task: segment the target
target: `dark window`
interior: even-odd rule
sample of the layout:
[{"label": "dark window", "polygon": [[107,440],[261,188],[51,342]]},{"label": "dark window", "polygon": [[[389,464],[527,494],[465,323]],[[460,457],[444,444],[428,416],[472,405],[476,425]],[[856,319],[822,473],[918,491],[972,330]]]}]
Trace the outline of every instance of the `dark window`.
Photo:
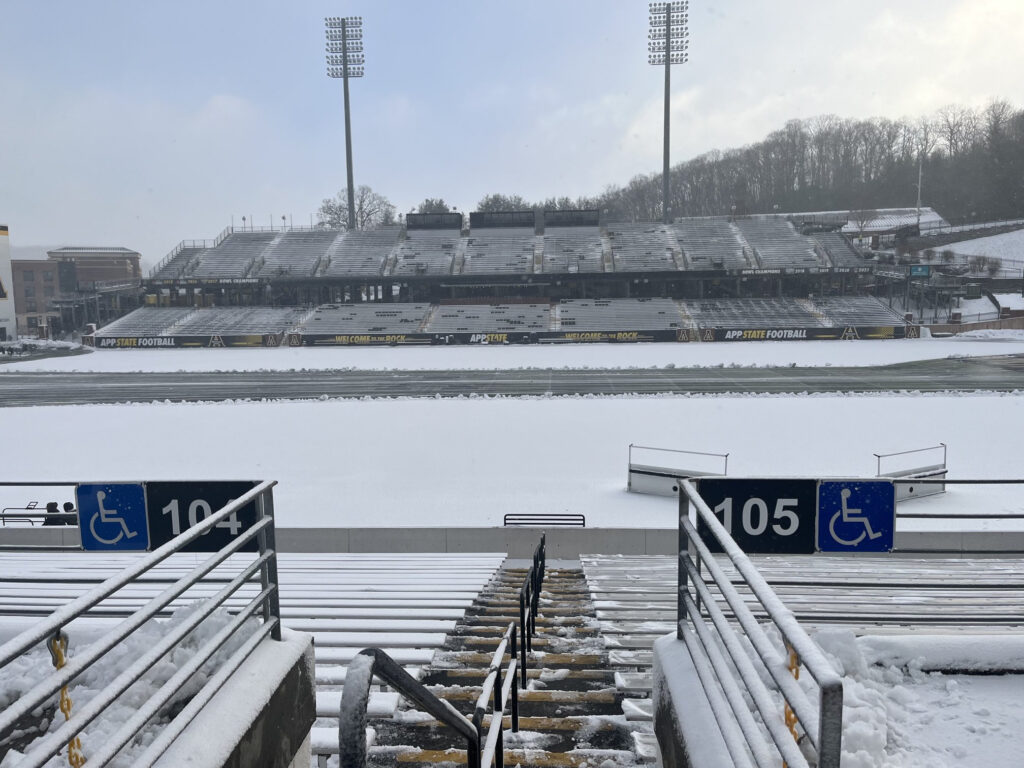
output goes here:
[{"label": "dark window", "polygon": [[44,296],[50,297],[54,296],[54,288],[51,284],[44,287]]},{"label": "dark window", "polygon": [[32,271],[26,270],[23,273],[23,280],[27,282],[33,282],[36,274]]},{"label": "dark window", "polygon": [[38,327],[38,316],[31,316],[27,318],[28,327],[33,328]]},{"label": "dark window", "polygon": [[27,297],[35,297],[35,285],[24,285],[24,295]]},{"label": "dark window", "polygon": [[44,281],[52,283],[54,280],[54,271],[47,271],[43,273],[43,277]]},{"label": "dark window", "polygon": [[36,301],[33,299],[27,299],[26,302],[26,312],[33,312],[37,311],[36,305]]}]

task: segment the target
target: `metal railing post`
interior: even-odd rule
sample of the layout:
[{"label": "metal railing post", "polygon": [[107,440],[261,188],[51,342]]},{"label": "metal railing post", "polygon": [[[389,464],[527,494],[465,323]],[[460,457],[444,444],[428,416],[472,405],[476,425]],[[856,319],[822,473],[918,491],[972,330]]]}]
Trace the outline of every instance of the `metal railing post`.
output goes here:
[{"label": "metal railing post", "polygon": [[689,513],[689,499],[680,486],[678,511],[679,519],[678,531],[677,578],[677,618],[676,627],[677,639],[683,639],[683,627],[687,617],[687,610],[686,603],[684,598],[688,591],[688,577],[683,561],[685,554],[689,552],[689,538],[682,521]]},{"label": "metal railing post", "polygon": [[257,515],[259,519],[270,518],[272,524],[260,530],[257,536],[257,540],[260,554],[263,555],[270,551],[271,555],[260,569],[262,589],[267,590],[273,585],[264,604],[264,621],[270,623],[272,619],[277,619],[271,632],[272,639],[278,641],[282,640],[280,601],[277,562],[276,540],[273,517],[274,513],[272,488],[268,488],[257,498]]}]

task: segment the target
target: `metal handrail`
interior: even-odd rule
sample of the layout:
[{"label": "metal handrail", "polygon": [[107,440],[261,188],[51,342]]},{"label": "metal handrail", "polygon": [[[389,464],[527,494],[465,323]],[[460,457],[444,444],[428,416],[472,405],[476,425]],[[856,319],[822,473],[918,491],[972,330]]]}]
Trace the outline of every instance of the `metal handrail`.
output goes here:
[{"label": "metal handrail", "polygon": [[667,448],[660,447],[639,445],[630,443],[628,447],[628,463],[631,468],[633,464],[632,452],[634,448],[638,450],[643,450],[699,456],[719,458],[724,460],[723,468],[721,474],[728,474],[728,461],[730,453],[720,453]]},{"label": "metal handrail", "polygon": [[520,591],[519,603],[520,625],[520,663],[522,684],[525,689],[527,685],[528,661],[528,653],[532,651],[532,638],[535,633],[536,623],[536,617],[539,610],[539,600],[544,578],[546,557],[546,533],[542,533],[541,539],[533,554],[532,564],[527,573]]},{"label": "metal handrail", "polygon": [[[498,768],[503,767],[503,718],[506,704],[511,694],[511,723],[513,732],[519,732],[518,689],[516,670],[517,654],[516,626],[514,622],[510,622],[495,652],[474,711],[472,721],[479,734],[483,735],[483,721],[488,705],[488,701],[493,699],[492,718],[480,756],[480,765],[488,767],[493,763]],[[506,649],[510,645],[510,659],[503,684],[501,665]]]},{"label": "metal handrail", "polygon": [[[495,652],[472,718],[464,716],[448,701],[438,697],[408,673],[384,651],[378,648],[366,648],[359,652],[347,667],[339,714],[339,764],[351,768],[365,768],[367,755],[366,732],[369,695],[374,676],[389,685],[430,715],[459,733],[466,741],[468,768],[490,767],[492,760],[498,768],[503,766],[502,729],[505,705],[511,696],[512,731],[518,731],[518,691],[516,671],[516,628],[514,622],[509,624]],[[491,722],[482,752],[483,720],[493,692],[493,705]],[[501,663],[509,644],[511,657],[503,683],[501,675]],[[488,754],[487,762],[482,762],[482,754]]]},{"label": "metal handrail", "polygon": [[872,454],[877,458],[876,475],[882,477],[881,464],[882,460],[893,457],[933,451],[941,449],[943,453],[942,466],[946,468],[947,464],[948,447],[945,443],[941,442],[937,445],[924,448],[882,454],[876,453]]},{"label": "metal handrail", "polygon": [[[253,501],[257,508],[257,522],[172,584],[100,638],[78,652],[67,663],[22,694],[0,714],[0,739],[12,731],[20,720],[96,663],[99,659],[254,538],[258,541],[259,555],[212,596],[198,602],[194,610],[90,700],[75,710],[73,718],[37,742],[19,765],[29,768],[41,766],[97,718],[124,692],[259,571],[262,591],[234,616],[233,621],[205,643],[188,664],[162,685],[97,753],[89,756],[90,765],[104,765],[138,734],[138,729],[176,695],[199,666],[207,662],[252,615],[262,608],[264,623],[255,636],[281,640],[280,613],[273,529],[273,505],[270,491],[277,481],[265,481],[152,552],[0,646],[0,669],[45,639],[51,638],[71,621],[86,614],[92,608]],[[203,704],[188,704],[162,732],[142,757],[133,760],[133,765],[149,765],[163,753],[177,735],[190,723]],[[259,643],[249,638],[221,668],[236,669]],[[215,674],[193,701],[207,702],[231,674]]]},{"label": "metal handrail", "polygon": [[[775,764],[772,751],[738,686],[742,683],[755,706],[775,748],[789,766],[808,766],[807,759],[782,721],[769,692],[742,641],[714,599],[701,570],[702,563],[732,611],[759,661],[775,684],[818,756],[817,768],[838,768],[841,754],[843,689],[840,675],[728,533],[689,480],[680,477],[678,607],[677,637],[687,645],[712,707],[716,710],[730,754],[737,765],[750,765],[750,759],[738,741],[742,739],[758,767]],[[793,676],[786,661],[775,648],[744,599],[717,562],[688,516],[691,503],[699,520],[706,525],[783,638],[787,648],[818,684],[819,694],[816,707]],[[730,660],[726,659],[712,636],[712,626],[717,633]],[[702,615],[702,606],[711,621],[710,628]],[[725,716],[730,709],[734,718]]]}]

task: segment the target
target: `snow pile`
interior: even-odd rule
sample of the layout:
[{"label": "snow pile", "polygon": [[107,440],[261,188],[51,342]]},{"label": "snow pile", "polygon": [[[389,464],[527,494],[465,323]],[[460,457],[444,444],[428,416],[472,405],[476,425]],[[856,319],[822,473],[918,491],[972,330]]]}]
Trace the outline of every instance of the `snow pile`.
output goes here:
[{"label": "snow pile", "polygon": [[992,294],[1001,307],[1013,310],[1024,310],[1024,296],[1020,293],[997,293],[999,294]]},{"label": "snow pile", "polygon": [[[105,744],[131,716],[143,706],[178,669],[192,659],[203,645],[234,619],[223,607],[213,613],[147,672],[145,676],[130,687],[80,734],[83,755],[89,758],[91,745]],[[72,716],[96,696],[120,673],[153,647],[176,625],[184,621],[196,606],[178,609],[167,621],[151,620],[109,651],[71,683],[68,690],[73,702]],[[113,768],[129,768],[176,712],[202,689],[206,681],[258,627],[256,619],[249,619],[168,702],[157,717],[109,764]],[[0,708],[6,707],[54,671],[49,651],[41,644],[0,670]],[[66,721],[56,705],[58,697],[54,697],[41,707],[43,715],[40,725],[48,734],[57,731]],[[25,754],[12,749],[0,764],[0,768],[15,768]],[[46,768],[61,768],[66,765],[66,760],[57,754],[44,764]],[[70,633],[69,660],[76,656],[74,629]],[[25,748],[26,754],[38,739]],[[47,725],[46,717],[53,718]]]},{"label": "snow pile", "polygon": [[[993,768],[1017,766],[1024,743],[1024,730],[1020,729],[1024,683],[1018,676],[985,675],[981,677],[922,672],[923,657],[906,658],[902,653],[879,653],[878,639],[858,640],[850,630],[830,630],[814,633],[814,638],[844,679],[843,768],[954,768],[965,764]],[[954,645],[973,655],[994,638],[958,638]],[[900,638],[904,652],[917,650],[920,638]],[[800,681],[814,701],[818,691],[805,673]],[[991,656],[998,662],[1006,650],[999,641]]]}]

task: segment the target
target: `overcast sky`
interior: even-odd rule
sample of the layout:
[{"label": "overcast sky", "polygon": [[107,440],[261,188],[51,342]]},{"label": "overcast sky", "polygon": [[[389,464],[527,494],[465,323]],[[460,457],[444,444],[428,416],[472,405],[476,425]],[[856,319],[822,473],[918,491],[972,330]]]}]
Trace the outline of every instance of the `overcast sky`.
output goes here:
[{"label": "overcast sky", "polygon": [[[210,238],[245,214],[263,227],[285,215],[306,225],[322,200],[345,186],[342,86],[324,75],[324,15],[363,15],[367,76],[351,82],[355,183],[371,185],[405,212],[426,197],[441,197],[467,211],[487,192],[517,193],[529,198],[589,194],[661,168],[663,70],[647,65],[647,3],[633,0],[365,0],[358,2],[269,2],[265,0],[89,0],[4,0],[0,17],[0,222],[10,225],[11,245],[123,245],[140,251],[154,264],[182,239]],[[993,97],[1024,105],[1024,0],[692,0],[690,64],[673,68],[672,162],[677,163],[700,153],[755,142],[790,118],[833,113],[846,117],[919,116],[951,102],[981,107]]]}]

